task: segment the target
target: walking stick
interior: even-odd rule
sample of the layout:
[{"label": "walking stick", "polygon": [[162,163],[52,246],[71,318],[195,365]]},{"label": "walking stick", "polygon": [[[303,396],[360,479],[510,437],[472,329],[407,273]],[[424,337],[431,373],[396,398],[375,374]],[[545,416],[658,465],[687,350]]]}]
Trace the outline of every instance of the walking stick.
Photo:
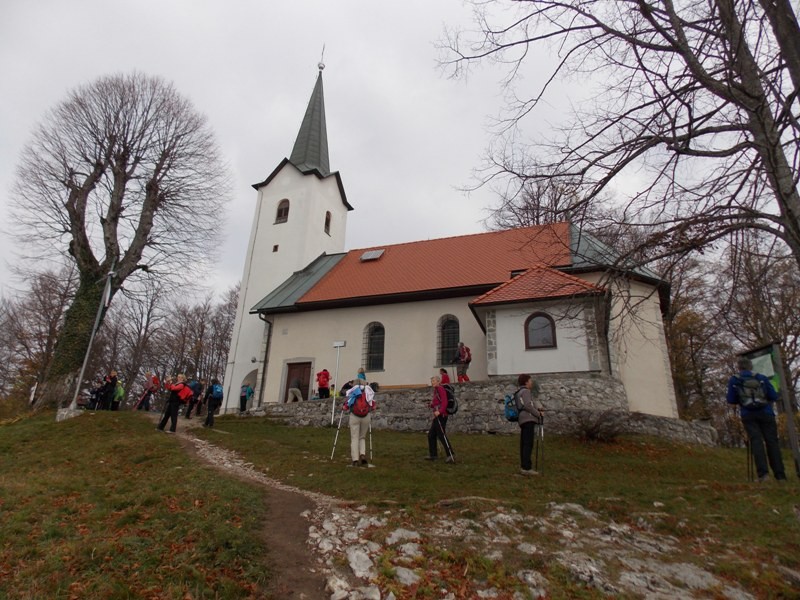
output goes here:
[{"label": "walking stick", "polygon": [[370,453],[370,457],[369,462],[372,463],[373,461],[373,445],[372,432],[371,423],[371,419],[370,417],[369,428],[369,439]]},{"label": "walking stick", "polygon": [[440,428],[448,455],[451,459],[453,464],[455,464],[455,458],[451,448],[446,434],[441,422],[440,418],[435,416],[434,418],[437,422]]},{"label": "walking stick", "polygon": [[339,433],[343,417],[345,410],[345,408],[343,407],[340,414],[340,417],[335,438],[331,455],[330,460],[334,460],[333,459],[335,452],[336,445],[338,441]]},{"label": "walking stick", "polygon": [[[538,425],[538,437],[536,431],[534,431],[535,463],[535,470],[541,474],[543,474],[543,470],[544,454],[543,449],[544,427],[543,429],[544,418],[543,413],[540,417],[540,421]],[[541,467],[540,464],[540,457],[541,459]]]}]

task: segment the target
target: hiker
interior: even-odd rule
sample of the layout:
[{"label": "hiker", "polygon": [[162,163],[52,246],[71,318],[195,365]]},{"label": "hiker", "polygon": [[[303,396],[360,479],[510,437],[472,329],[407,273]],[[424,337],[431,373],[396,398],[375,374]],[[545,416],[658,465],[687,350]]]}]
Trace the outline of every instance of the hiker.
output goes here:
[{"label": "hiker", "polygon": [[518,421],[520,428],[520,473],[524,475],[538,475],[539,473],[533,469],[532,460],[532,454],[535,437],[535,427],[542,422],[544,407],[538,399],[539,387],[529,374],[519,374],[518,379],[519,388],[516,393],[516,399],[519,417]]},{"label": "hiker", "polygon": [[151,410],[150,399],[159,390],[160,384],[158,377],[148,370],[145,374],[145,381],[143,393],[136,407],[137,410],[143,410],[148,412]]},{"label": "hiker", "polygon": [[197,406],[197,412],[199,415],[201,400],[200,396],[201,396],[203,385],[194,377],[185,384],[192,390],[193,395],[189,402],[185,416],[187,419],[191,419],[192,410]]},{"label": "hiker", "polygon": [[254,393],[254,391],[250,383],[246,381],[241,387],[240,392],[240,414],[244,414],[246,411],[248,403],[252,397]]},{"label": "hiker", "polygon": [[453,450],[446,435],[447,413],[447,395],[445,390],[441,384],[441,380],[439,376],[433,376],[431,379],[431,385],[433,389],[433,394],[430,406],[433,412],[433,416],[430,428],[428,434],[428,456],[424,459],[434,461],[438,459],[438,451],[437,440],[441,441],[448,455],[446,459],[447,463],[455,463]]},{"label": "hiker", "polygon": [[[778,436],[776,420],[773,404],[778,398],[778,394],[766,376],[752,371],[752,361],[746,357],[739,357],[737,361],[738,374],[731,377],[728,382],[726,399],[728,404],[739,405],[740,417],[749,440],[759,482],[765,482],[769,476],[768,463],[776,480],[783,481],[786,477]],[[758,385],[752,393],[759,397],[759,401],[748,407],[745,388],[747,381],[755,380]]]},{"label": "hiker", "polygon": [[317,387],[318,391],[318,397],[321,399],[325,399],[330,397],[330,375],[327,369],[323,368],[320,372],[316,374]]},{"label": "hiker", "polygon": [[439,368],[440,376],[440,381],[442,385],[449,384],[450,382],[449,373],[448,375],[447,369],[443,368]]},{"label": "hiker", "polygon": [[116,392],[117,376],[117,370],[111,370],[108,375],[104,378],[104,382],[99,395],[100,401],[100,410],[110,410],[111,408],[113,399]]},{"label": "hiker", "polygon": [[302,393],[300,389],[301,384],[300,379],[295,377],[290,383],[286,398],[285,403],[303,401]]},{"label": "hiker", "polygon": [[375,410],[374,392],[368,384],[357,377],[356,384],[347,391],[347,399],[342,409],[350,412],[349,421],[351,448],[351,467],[359,466],[368,467],[369,463],[366,456],[366,436],[371,426],[371,412]]},{"label": "hiker", "polygon": [[[188,395],[191,391],[186,384],[186,378],[184,374],[178,374],[175,382],[170,378],[166,381],[164,387],[170,392],[161,421],[157,427],[158,430],[168,433],[176,433],[178,415],[180,406],[184,402],[183,395],[188,400]],[[169,419],[171,423],[170,429],[165,431],[166,424]]]},{"label": "hiker", "polygon": [[457,381],[460,383],[470,381],[467,372],[471,359],[471,349],[462,342],[459,342],[456,356],[454,357],[453,361],[457,366]]},{"label": "hiker", "polygon": [[110,410],[114,411],[118,411],[121,403],[124,399],[125,394],[125,390],[123,385],[121,381],[117,379],[115,387],[113,396],[112,397]]},{"label": "hiker", "polygon": [[364,368],[360,367],[357,372],[357,376],[356,380],[360,382],[365,382],[368,380],[367,379]]},{"label": "hiker", "polygon": [[211,383],[206,390],[204,401],[206,405],[207,415],[202,427],[213,427],[214,423],[214,415],[217,409],[222,405],[223,397],[223,388],[218,379],[212,378]]}]

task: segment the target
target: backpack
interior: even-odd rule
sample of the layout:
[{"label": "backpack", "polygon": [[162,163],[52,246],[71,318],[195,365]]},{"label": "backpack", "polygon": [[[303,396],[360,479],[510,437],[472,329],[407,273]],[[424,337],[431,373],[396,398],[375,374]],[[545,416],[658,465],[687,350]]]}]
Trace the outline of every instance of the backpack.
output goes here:
[{"label": "backpack", "polygon": [[446,411],[447,415],[453,415],[457,413],[459,408],[457,399],[456,399],[453,386],[450,384],[443,384],[442,386],[446,392],[447,400],[447,406]]},{"label": "backpack", "polygon": [[178,397],[183,404],[188,403],[193,396],[193,392],[188,385],[184,384],[184,385],[177,393]]},{"label": "backpack", "polygon": [[221,384],[217,383],[218,384],[213,384],[212,389],[211,398],[216,399],[214,400],[219,400],[223,399],[223,388]]},{"label": "backpack", "polygon": [[366,392],[362,390],[362,391],[355,399],[351,407],[351,412],[356,416],[361,417],[365,417],[370,411],[370,407],[367,401]]},{"label": "backpack", "polygon": [[512,394],[506,394],[504,400],[504,414],[507,421],[512,422],[518,422],[520,410],[518,403],[518,395],[520,390],[518,390]]},{"label": "backpack", "polygon": [[762,383],[753,375],[747,376],[737,376],[737,383],[735,386],[737,393],[739,405],[747,409],[760,409],[769,404]]}]

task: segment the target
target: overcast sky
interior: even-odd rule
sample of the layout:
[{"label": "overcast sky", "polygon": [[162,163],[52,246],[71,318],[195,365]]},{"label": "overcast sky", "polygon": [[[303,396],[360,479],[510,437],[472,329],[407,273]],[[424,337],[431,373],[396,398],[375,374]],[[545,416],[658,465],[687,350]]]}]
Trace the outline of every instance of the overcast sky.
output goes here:
[{"label": "overcast sky", "polygon": [[[207,116],[235,181],[225,231],[221,232],[221,256],[209,280],[220,288],[240,280],[256,196],[251,184],[262,181],[291,150],[316,79],[323,43],[325,47],[323,74],[331,169],[340,171],[349,203],[356,209],[348,215],[347,249],[484,231],[485,209],[495,198],[488,190],[466,196],[456,188],[468,184],[490,139],[486,124],[501,108],[499,73],[485,68],[464,81],[448,80],[436,67],[436,43],[445,28],[471,24],[471,10],[459,0],[219,0],[3,0],[0,15],[0,79],[4,93],[0,113],[0,218],[5,222],[16,165],[36,123],[74,87],[104,75],[137,71],[167,78]],[[0,245],[6,263],[0,266],[1,291],[8,293],[11,241],[3,235]]]}]

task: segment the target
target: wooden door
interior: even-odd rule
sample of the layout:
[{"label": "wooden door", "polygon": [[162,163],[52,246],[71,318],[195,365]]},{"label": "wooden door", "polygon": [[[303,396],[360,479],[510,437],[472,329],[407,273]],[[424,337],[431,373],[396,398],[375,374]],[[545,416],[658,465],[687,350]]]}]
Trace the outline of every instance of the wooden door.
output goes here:
[{"label": "wooden door", "polygon": [[300,383],[300,389],[304,400],[310,400],[311,362],[303,362],[301,363],[287,363],[287,374],[284,392],[281,401],[285,401],[287,397],[288,392],[291,382],[295,379],[299,379]]}]

